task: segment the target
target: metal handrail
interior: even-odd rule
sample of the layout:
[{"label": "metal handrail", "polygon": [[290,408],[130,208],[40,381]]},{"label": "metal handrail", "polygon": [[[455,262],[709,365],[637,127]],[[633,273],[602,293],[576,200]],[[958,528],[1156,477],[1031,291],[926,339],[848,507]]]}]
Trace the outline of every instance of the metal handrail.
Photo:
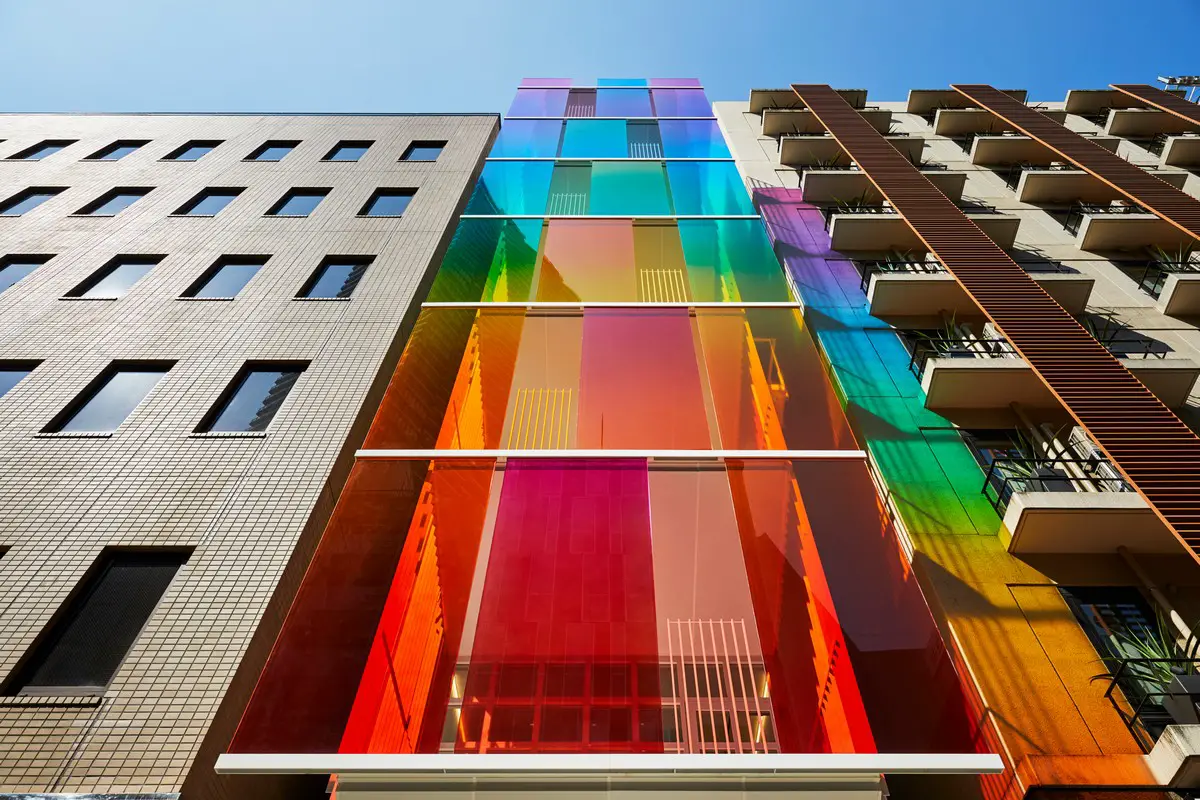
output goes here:
[{"label": "metal handrail", "polygon": [[822,207],[821,211],[825,221],[825,231],[829,230],[834,216],[841,214],[893,215],[898,213],[894,207],[881,205],[862,205],[860,206],[848,206],[844,207],[830,206]]},{"label": "metal handrail", "polygon": [[1131,488],[1110,463],[1101,457],[1087,458],[1063,457],[1053,458],[1023,457],[995,458],[989,465],[981,491],[1002,517],[1013,494],[1021,492],[1129,492]]},{"label": "metal handrail", "polygon": [[946,268],[937,260],[884,260],[856,260],[852,262],[861,279],[860,288],[865,294],[868,290],[871,278],[874,274],[900,273],[921,274],[943,274],[947,272]]},{"label": "metal handrail", "polygon": [[[1174,691],[1168,688],[1160,690],[1146,689],[1146,684],[1164,686],[1161,680],[1167,672],[1173,676],[1194,674],[1200,670],[1200,658],[1123,658],[1107,657],[1104,661],[1118,663],[1118,667],[1107,674],[1109,684],[1104,696],[1113,706],[1144,752],[1149,753],[1167,726],[1176,722],[1163,701],[1169,698],[1189,698],[1194,705],[1200,697],[1188,691]],[[1125,704],[1118,702],[1117,687],[1124,696]],[[1164,665],[1160,670],[1154,670],[1153,665]],[[1156,671],[1160,672],[1156,677],[1151,674]]]},{"label": "metal handrail", "polygon": [[1063,226],[1065,230],[1073,235],[1077,234],[1085,216],[1090,214],[1099,215],[1145,214],[1150,212],[1138,205],[1111,205],[1078,203],[1072,206],[1063,220]]},{"label": "metal handrail", "polygon": [[1007,340],[1002,338],[937,337],[925,339],[907,338],[912,351],[908,369],[920,380],[930,359],[935,358],[1019,358],[1019,355]]},{"label": "metal handrail", "polygon": [[1022,162],[1010,166],[1005,175],[1005,182],[1007,187],[1014,190],[1018,187],[1021,176],[1026,172],[1049,172],[1053,171],[1078,172],[1079,168],[1072,164],[1059,162],[1047,164],[1035,164]]},{"label": "metal handrail", "polygon": [[799,167],[799,171],[802,173],[810,171],[860,171],[858,164],[807,164]]}]

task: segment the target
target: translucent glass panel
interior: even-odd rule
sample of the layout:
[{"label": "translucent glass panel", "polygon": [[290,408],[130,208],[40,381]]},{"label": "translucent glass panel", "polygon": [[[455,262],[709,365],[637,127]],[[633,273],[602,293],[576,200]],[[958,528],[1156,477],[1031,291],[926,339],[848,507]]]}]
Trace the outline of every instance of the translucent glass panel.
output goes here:
[{"label": "translucent glass panel", "polygon": [[430,301],[641,301],[648,302],[789,301],[790,293],[758,220],[549,220],[472,220],[461,221],[430,294]]},{"label": "translucent glass panel", "polygon": [[546,88],[520,88],[507,114],[508,117],[562,117],[565,113],[569,91],[568,89]]},{"label": "translucent glass panel", "polygon": [[487,162],[466,209],[467,214],[510,215],[540,215],[545,213],[551,180],[555,167],[554,162]]},{"label": "translucent glass panel", "polygon": [[596,117],[654,117],[654,112],[651,105],[649,90],[635,88],[629,89],[599,88],[596,93]]},{"label": "translucent glass panel", "polygon": [[733,162],[667,162],[666,167],[676,214],[683,215],[755,215],[755,211],[740,175]]},{"label": "translucent glass panel", "polygon": [[661,136],[663,155],[668,158],[732,158],[715,120],[662,120],[656,123]]},{"label": "translucent glass panel", "polygon": [[626,136],[626,122],[622,120],[568,120],[565,125],[561,154],[565,158],[625,158],[628,154],[628,146]]},{"label": "translucent glass panel", "polygon": [[702,89],[678,89],[656,88],[651,90],[655,112],[658,117],[713,117],[713,111]]},{"label": "translucent glass panel", "polygon": [[668,215],[672,213],[671,200],[667,189],[666,174],[660,163],[597,162],[592,165],[592,183],[589,213],[596,215],[612,214],[617,215]]},{"label": "translucent glass panel", "polygon": [[558,156],[560,139],[563,131],[563,122],[556,120],[530,120],[514,119],[504,121],[500,131],[489,153],[490,158],[552,158]]}]

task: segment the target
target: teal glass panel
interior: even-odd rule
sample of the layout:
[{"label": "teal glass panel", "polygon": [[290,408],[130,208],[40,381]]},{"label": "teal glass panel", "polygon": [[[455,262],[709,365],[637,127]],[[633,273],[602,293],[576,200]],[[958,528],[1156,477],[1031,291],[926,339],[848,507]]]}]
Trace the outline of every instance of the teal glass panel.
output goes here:
[{"label": "teal glass panel", "polygon": [[563,124],[560,120],[519,120],[505,121],[489,155],[494,158],[552,158],[557,156]]},{"label": "teal glass panel", "polygon": [[528,301],[543,227],[543,220],[487,219],[462,219],[459,224],[428,296],[430,302],[511,302]]},{"label": "teal glass panel", "polygon": [[645,89],[606,89],[602,88],[597,90],[595,115],[599,117],[654,117],[651,104],[649,91]]},{"label": "teal glass panel", "polygon": [[751,215],[755,212],[739,173],[732,162],[680,162],[667,162],[672,198],[678,215]]},{"label": "teal glass panel", "polygon": [[534,117],[543,116],[560,117],[564,116],[567,103],[568,89],[547,89],[523,88],[518,90],[513,102],[508,111],[508,117]]},{"label": "teal glass panel", "polygon": [[554,168],[554,162],[493,161],[486,164],[466,209],[466,214],[517,215],[540,215],[545,213],[551,178]]},{"label": "teal glass panel", "polygon": [[649,85],[647,79],[629,78],[599,78],[595,84],[599,87],[645,87]]},{"label": "teal glass panel", "polygon": [[668,215],[673,214],[662,163],[634,162],[597,162],[592,167],[592,179],[590,213],[597,215]]},{"label": "teal glass panel", "polygon": [[665,156],[669,158],[732,158],[716,120],[660,120],[658,124]]},{"label": "teal glass panel", "polygon": [[678,220],[678,227],[692,295],[698,302],[784,302],[792,300],[787,285],[760,220]]},{"label": "teal glass panel", "polygon": [[713,111],[702,89],[655,89],[651,92],[657,117],[713,117]]},{"label": "teal glass panel", "polygon": [[566,123],[561,155],[565,158],[627,158],[628,148],[626,133],[626,122],[622,120],[571,120]]}]

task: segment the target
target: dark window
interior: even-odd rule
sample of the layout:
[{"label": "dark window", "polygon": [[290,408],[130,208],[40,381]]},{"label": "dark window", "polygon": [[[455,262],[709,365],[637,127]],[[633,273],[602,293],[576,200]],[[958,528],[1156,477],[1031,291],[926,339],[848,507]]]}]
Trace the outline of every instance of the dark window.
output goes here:
[{"label": "dark window", "polygon": [[424,161],[429,162],[436,161],[446,145],[446,141],[414,141],[409,146],[401,157],[400,161]]},{"label": "dark window", "polygon": [[2,397],[36,368],[39,362],[29,361],[2,360],[0,364],[0,397]]},{"label": "dark window", "polygon": [[102,689],[108,685],[188,555],[183,552],[145,552],[110,550],[104,552],[33,648],[27,661],[19,667],[8,688],[7,694],[45,694],[64,689]]},{"label": "dark window", "polygon": [[257,272],[268,261],[268,256],[257,256],[230,255],[221,257],[195,282],[184,292],[183,297],[200,298],[235,298]]},{"label": "dark window", "polygon": [[53,256],[47,255],[11,255],[0,258],[0,292],[4,291],[30,274],[40,266],[47,262]]},{"label": "dark window", "polygon": [[18,216],[35,208],[63,191],[63,188],[51,187],[33,187],[22,191],[6,200],[0,204],[0,216]]},{"label": "dark window", "polygon": [[192,140],[166,156],[164,160],[183,161],[195,161],[207,154],[221,144],[223,140]]},{"label": "dark window", "polygon": [[116,161],[134,152],[149,142],[148,140],[119,140],[100,150],[87,157],[86,160]]},{"label": "dark window", "polygon": [[1060,587],[1060,592],[1093,645],[1102,656],[1118,658],[1135,657],[1139,655],[1136,643],[1151,641],[1158,633],[1156,615],[1141,593],[1133,587]]},{"label": "dark window", "polygon": [[74,401],[68,405],[60,415],[47,426],[44,432],[113,432],[143,400],[170,368],[170,363],[114,362],[86,387]]},{"label": "dark window", "polygon": [[257,161],[272,162],[281,160],[299,144],[299,141],[268,141],[252,152],[245,160],[250,161]]},{"label": "dark window", "polygon": [[223,209],[242,192],[243,188],[231,188],[210,188],[203,190],[175,212],[175,215],[202,216],[213,216]]},{"label": "dark window", "polygon": [[342,257],[333,256],[325,258],[297,296],[301,298],[349,298],[372,261],[371,257]]},{"label": "dark window", "polygon": [[359,161],[373,143],[372,141],[341,141],[324,157],[324,161]]},{"label": "dark window", "polygon": [[148,194],[152,190],[148,188],[134,187],[122,187],[111,190],[77,211],[76,215],[114,216]]},{"label": "dark window", "polygon": [[134,284],[143,277],[158,263],[162,260],[163,256],[117,256],[110,261],[65,295],[72,298],[103,299],[117,299],[125,295]]},{"label": "dark window", "polygon": [[319,188],[315,189],[293,189],[286,194],[266,213],[270,216],[287,216],[304,217],[309,216],[329,193],[330,189]]},{"label": "dark window", "polygon": [[371,197],[360,212],[360,216],[393,217],[402,216],[412,199],[416,191],[415,189],[378,189]]},{"label": "dark window", "polygon": [[46,140],[17,153],[8,158],[12,160],[40,160],[59,151],[72,144],[78,140]]},{"label": "dark window", "polygon": [[261,432],[266,430],[307,364],[298,362],[270,363],[260,363],[250,362],[243,367],[205,420],[198,428],[198,432]]}]

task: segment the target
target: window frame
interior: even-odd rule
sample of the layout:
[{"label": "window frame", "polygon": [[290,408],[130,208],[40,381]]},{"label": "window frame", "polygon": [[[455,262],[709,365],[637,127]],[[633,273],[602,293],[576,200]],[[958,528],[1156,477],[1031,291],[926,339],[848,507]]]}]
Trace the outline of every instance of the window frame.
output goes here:
[{"label": "window frame", "polygon": [[[41,161],[61,152],[79,141],[75,139],[44,139],[3,159],[7,161]],[[30,156],[38,150],[49,145],[60,145],[59,149],[53,152],[38,158],[30,158]]]},{"label": "window frame", "polygon": [[[243,162],[264,163],[279,163],[292,153],[302,142],[299,140],[267,140],[261,144],[242,159]],[[288,151],[276,159],[266,159],[260,157],[270,149],[288,146]]]},{"label": "window frame", "polygon": [[[405,149],[398,161],[404,163],[434,163],[438,161],[445,149],[449,144],[448,140],[413,140]],[[415,159],[409,157],[414,150],[425,148],[432,148],[437,147],[439,151],[436,157],[432,159]]]},{"label": "window frame", "polygon": [[[14,253],[0,256],[0,275],[2,275],[4,270],[10,266],[20,263],[36,263],[35,270],[43,266],[55,257],[55,254],[36,254]],[[0,288],[0,295],[20,282],[24,280],[30,275],[26,275],[6,287]]]},{"label": "window frame", "polygon": [[[128,139],[119,139],[81,159],[82,161],[113,162],[119,161],[135,153],[142,148],[151,143],[152,140]],[[107,158],[109,154],[124,147],[133,147],[130,152],[116,158]]]},{"label": "window frame", "polygon": [[[264,217],[301,219],[310,217],[315,213],[322,203],[332,192],[332,187],[294,187],[289,189],[264,213]],[[281,213],[282,209],[293,199],[299,197],[316,197],[320,198],[308,213],[300,214]]]},{"label": "window frame", "polygon": [[33,359],[6,358],[0,360],[0,371],[7,371],[16,372],[24,369],[26,374],[15,383],[7,390],[0,393],[0,401],[31,375],[41,364],[43,360]]},{"label": "window frame", "polygon": [[[149,265],[151,269],[161,263],[166,257],[165,255],[149,254],[118,254],[107,261],[68,291],[62,295],[62,299],[75,300],[104,301],[114,301],[124,298],[124,294],[117,298],[99,297],[85,297],[84,295],[120,267],[127,264],[142,265]],[[130,284],[125,294],[133,288],[145,275]]]},{"label": "window frame", "polygon": [[[64,436],[107,437],[115,434],[128,419],[153,393],[178,362],[173,360],[127,359],[112,360],[82,388],[76,394],[38,433],[45,435]],[[162,375],[151,389],[116,427],[108,431],[68,431],[62,430],[108,383],[115,375],[125,371],[132,372],[162,371]]]},{"label": "window frame", "polygon": [[[356,216],[360,218],[401,219],[408,210],[418,190],[417,188],[399,187],[379,187],[374,190]],[[385,196],[407,196],[409,200],[401,214],[371,214],[370,210],[378,200]]]},{"label": "window frame", "polygon": [[[0,201],[0,217],[19,217],[36,210],[59,195],[65,192],[68,187],[31,186],[21,190]],[[9,209],[13,208],[31,197],[44,194],[49,196],[30,209],[15,214],[9,213]]]},{"label": "window frame", "polygon": [[192,431],[193,436],[210,437],[249,436],[259,437],[266,436],[278,413],[273,415],[263,431],[242,430],[238,431],[213,431],[212,427],[225,411],[250,376],[256,372],[298,372],[297,378],[285,396],[280,406],[280,410],[295,388],[296,384],[311,365],[311,360],[297,359],[265,360],[252,359],[244,362],[239,368]]},{"label": "window frame", "polygon": [[[179,147],[171,151],[159,160],[163,161],[185,163],[194,163],[209,155],[226,140],[212,140],[194,139],[189,140]],[[192,159],[183,159],[179,157],[194,147],[203,147],[205,146],[209,147],[208,151],[196,158]]]},{"label": "window frame", "polygon": [[[321,162],[330,163],[356,163],[366,156],[370,149],[375,144],[375,140],[340,140],[321,158]],[[334,159],[333,157],[340,150],[348,147],[358,147],[363,149],[363,153],[356,159]]]},{"label": "window frame", "polygon": [[235,300],[257,274],[251,277],[237,294],[230,296],[222,296],[200,297],[196,293],[202,289],[227,266],[255,266],[260,269],[270,260],[270,255],[238,254],[228,254],[220,256],[201,273],[176,299],[204,301]]},{"label": "window frame", "polygon": [[[71,216],[78,217],[86,216],[90,217],[111,218],[119,215],[150,194],[157,187],[141,187],[119,186],[106,191],[74,212]],[[127,205],[115,212],[101,214],[96,212],[113,200],[124,195],[136,195],[135,199]]]},{"label": "window frame", "polygon": [[[174,217],[213,218],[223,211],[239,197],[248,187],[228,187],[216,186],[214,187],[206,187],[192,197],[168,216]],[[217,193],[233,193],[228,202],[220,209],[213,213],[195,214],[190,211],[196,207],[205,200]]]},{"label": "window frame", "polygon": [[[372,255],[326,255],[313,270],[292,300],[301,301],[350,301],[367,269],[374,263],[376,256]],[[364,266],[363,274],[351,289],[350,294],[345,297],[333,296],[329,297],[321,296],[314,297],[307,294],[317,286],[327,269],[334,264],[348,263],[354,266]]]}]

